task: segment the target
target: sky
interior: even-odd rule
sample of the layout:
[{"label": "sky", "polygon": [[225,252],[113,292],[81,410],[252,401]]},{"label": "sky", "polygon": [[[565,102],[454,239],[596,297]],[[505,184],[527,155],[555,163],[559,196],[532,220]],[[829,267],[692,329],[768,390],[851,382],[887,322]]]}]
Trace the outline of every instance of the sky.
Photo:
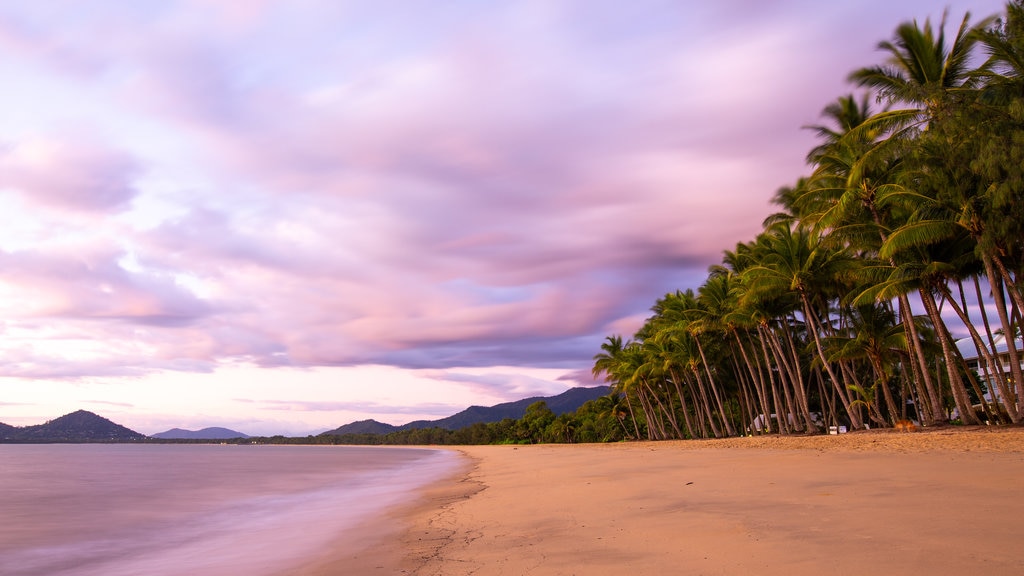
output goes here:
[{"label": "sky", "polygon": [[[307,435],[366,418],[395,424],[447,416],[464,409],[599,384],[589,371],[606,335],[632,336],[660,295],[698,287],[725,250],[758,234],[775,191],[810,171],[804,161],[823,107],[856,89],[845,81],[852,69],[884,62],[876,46],[906,20],[941,19],[943,4],[925,0],[812,1],[401,1],[289,0],[0,1],[0,421],[23,427],[84,408],[145,434],[220,425],[254,435]],[[977,0],[946,3],[953,25],[969,10],[973,21],[1001,11],[1003,2]]]}]

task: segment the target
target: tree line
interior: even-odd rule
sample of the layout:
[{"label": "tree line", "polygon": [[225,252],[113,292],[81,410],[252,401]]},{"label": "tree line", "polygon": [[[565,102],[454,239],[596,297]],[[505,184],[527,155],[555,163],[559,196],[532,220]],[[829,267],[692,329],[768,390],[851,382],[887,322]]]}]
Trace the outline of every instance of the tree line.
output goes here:
[{"label": "tree line", "polygon": [[303,437],[274,436],[227,440],[226,443],[261,444],[374,445],[477,445],[500,444],[577,443],[615,442],[632,437],[626,430],[625,421],[624,397],[618,391],[587,402],[575,411],[557,415],[550,409],[545,401],[538,401],[527,407],[523,417],[518,419],[508,418],[495,422],[474,424],[455,430],[437,427],[408,429],[381,434],[373,433],[320,434]]},{"label": "tree line", "polygon": [[[621,397],[622,423],[628,437],[653,439],[722,437],[748,434],[820,432],[825,426],[886,427],[907,419],[931,426],[950,424],[1019,424],[1024,410],[1019,344],[1024,293],[1019,282],[1024,258],[1024,0],[1014,0],[997,16],[972,24],[968,13],[948,36],[946,14],[935,28],[930,21],[900,23],[891,39],[880,43],[886,62],[853,71],[848,78],[860,92],[840,97],[823,110],[823,125],[813,126],[818,144],[807,153],[809,172],[772,198],[779,211],[765,219],[761,233],[725,252],[699,288],[666,294],[651,307],[654,313],[631,339],[609,335],[594,358],[593,373],[606,379]],[[979,378],[966,364],[954,334],[963,335],[977,351]]]}]

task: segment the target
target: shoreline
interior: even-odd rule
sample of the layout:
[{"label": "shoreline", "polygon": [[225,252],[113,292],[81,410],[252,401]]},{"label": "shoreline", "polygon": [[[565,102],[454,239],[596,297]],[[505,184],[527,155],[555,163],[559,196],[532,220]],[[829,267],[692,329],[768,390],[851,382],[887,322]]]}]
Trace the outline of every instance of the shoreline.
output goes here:
[{"label": "shoreline", "polygon": [[[405,500],[385,508],[380,515],[362,522],[357,529],[348,531],[337,537],[345,539],[310,561],[285,572],[279,576],[335,576],[351,574],[368,575],[376,574],[387,575],[411,573],[410,568],[416,567],[409,563],[409,545],[407,535],[412,529],[412,522],[419,519],[432,517],[438,508],[451,501],[467,498],[478,489],[477,485],[464,481],[475,466],[472,459],[460,454],[459,459],[451,471],[447,472],[439,478],[414,489]],[[382,448],[398,450],[413,448],[452,452],[456,450],[434,446],[387,446]]]},{"label": "shoreline", "polygon": [[849,574],[884,571],[901,574],[969,573],[1024,574],[1024,558],[1019,558],[1016,529],[1024,509],[1024,427],[978,428],[944,427],[903,434],[887,430],[856,432],[834,436],[778,436],[607,444],[441,447],[462,453],[466,461],[460,472],[425,488],[416,502],[388,514],[394,530],[361,555],[376,565],[353,572],[353,564],[314,574],[377,573],[457,576],[461,575],[673,573],[690,574]]}]

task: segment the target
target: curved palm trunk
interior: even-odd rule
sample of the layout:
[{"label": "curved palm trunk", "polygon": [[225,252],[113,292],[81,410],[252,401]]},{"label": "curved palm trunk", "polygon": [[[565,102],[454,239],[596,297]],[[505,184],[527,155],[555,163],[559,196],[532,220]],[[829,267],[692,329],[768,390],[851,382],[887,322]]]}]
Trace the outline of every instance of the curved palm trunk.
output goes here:
[{"label": "curved palm trunk", "polygon": [[[979,353],[984,357],[985,371],[991,375],[994,380],[999,391],[1000,401],[1012,423],[1020,422],[1020,413],[1017,409],[1016,400],[1009,390],[1001,363],[997,361],[968,316],[965,308],[962,308],[953,298],[947,286],[940,286],[943,295],[953,308],[966,326]],[[984,397],[979,390],[979,395],[984,404]],[[982,307],[985,306],[979,298]]]},{"label": "curved palm trunk", "polygon": [[[709,436],[708,428],[706,418],[701,415],[701,411],[704,406],[704,404],[700,395],[701,393],[699,381],[698,380],[696,387],[698,393],[692,394],[695,387],[692,383],[690,384],[691,396],[694,402],[694,416],[700,431],[701,438],[708,438]],[[687,375],[687,381],[690,383],[692,371],[683,373]]]},{"label": "curved palm trunk", "polygon": [[705,420],[716,438],[720,438],[722,435],[714,419],[709,398],[709,394],[706,392],[705,387],[699,372],[695,366],[691,365],[692,372],[698,384],[698,388],[701,399],[701,404],[705,414]]},{"label": "curved palm trunk", "polygon": [[1007,287],[1007,291],[1016,304],[1019,309],[1024,309],[1024,294],[1022,294],[1013,277],[1002,262],[997,253],[990,253],[987,251],[982,251],[983,261],[987,254],[992,264],[999,271],[999,276]]},{"label": "curved palm trunk", "polygon": [[891,424],[900,417],[890,390],[888,384],[888,378],[884,370],[881,357],[877,354],[869,352],[868,357],[876,378],[876,387],[879,386],[883,389],[883,396],[889,416],[888,423]]},{"label": "curved palm trunk", "polygon": [[[920,377],[920,381],[914,380],[919,388],[918,395],[920,399],[928,401],[926,406],[924,401],[917,408],[920,416],[927,424],[945,424],[949,422],[942,403],[941,395],[937,393],[923,350],[914,320],[908,296],[900,293],[899,300],[900,316],[908,333],[908,339],[911,344],[912,357],[916,360],[916,366],[915,375]],[[919,382],[923,382],[923,390],[920,386]],[[925,413],[921,414],[923,408],[925,409]]]},{"label": "curved palm trunk", "polygon": [[[769,356],[768,349],[763,337],[757,339],[760,345],[763,361],[758,361],[758,367],[759,371],[764,370],[767,374],[766,378],[767,382],[764,382],[764,400],[762,406],[762,412],[766,424],[768,423],[770,414],[769,407],[773,401],[773,396],[776,392],[776,385],[774,375],[772,370],[771,357]],[[760,325],[757,332],[761,332]],[[770,432],[770,427],[765,429]],[[766,377],[762,376],[762,382]],[[765,433],[765,430],[760,431]]]},{"label": "curved palm trunk", "polygon": [[699,338],[695,336],[694,338],[706,373],[710,384],[711,389],[719,411],[725,429],[728,436],[734,436],[735,432],[726,414],[719,390],[715,384],[701,344]]},{"label": "curved palm trunk", "polygon": [[[898,298],[900,317],[908,334],[908,342],[912,349],[912,358],[917,362],[917,369],[913,370],[915,377],[915,384],[918,388],[918,398],[925,396],[928,401],[927,406],[915,404],[918,414],[922,421],[932,424],[943,424],[948,423],[948,418],[942,404],[941,395],[937,393],[924,353],[915,324],[909,298],[906,293],[900,293]],[[868,206],[874,221],[878,227],[880,240],[885,243],[888,239],[882,219],[873,201]],[[897,265],[894,258],[889,258],[889,264],[895,269]]]},{"label": "curved palm trunk", "polygon": [[801,289],[799,292],[803,305],[805,317],[808,324],[808,329],[813,336],[817,353],[821,362],[831,381],[846,412],[851,419],[852,426],[856,429],[863,428],[863,423],[858,412],[851,408],[851,402],[848,396],[848,391],[837,376],[824,354],[823,347],[821,343],[817,320],[811,308],[806,294]]},{"label": "curved palm trunk", "polygon": [[[662,422],[667,419],[678,439],[684,437],[678,426],[677,420],[674,413],[674,408],[671,404],[671,400],[669,397],[669,406],[666,406],[662,399],[662,395],[657,393],[657,392],[648,382],[648,388],[651,389],[652,394],[659,407],[664,415]],[[668,436],[663,427],[662,426],[663,437],[667,438]]]},{"label": "curved palm trunk", "polygon": [[[775,413],[781,413],[780,396],[774,374],[771,369],[771,358],[769,355],[769,343],[771,346],[771,353],[775,358],[775,365],[779,367],[779,378],[783,381],[781,385],[786,386],[784,381],[788,368],[783,367],[776,347],[781,347],[781,345],[775,337],[769,338],[763,335],[761,339],[762,353],[765,358],[765,363],[769,366],[768,375],[771,392],[771,397],[769,401],[774,403]],[[771,412],[766,408],[764,413],[766,429],[770,431],[769,425],[771,421],[770,416]],[[759,330],[763,333],[769,329],[759,326]]]},{"label": "curved palm trunk", "polygon": [[[979,308],[984,325],[990,348],[994,353],[997,349],[985,306],[981,305]],[[1004,402],[1013,402],[1018,414],[1024,416],[1024,410],[1020,410],[1019,400],[1020,392],[1024,392],[1024,390],[1019,390],[1007,381],[1006,386],[1009,395]],[[977,300],[980,304],[983,300],[981,288],[979,277],[975,275],[974,280]],[[993,371],[997,368],[1005,381],[1005,373],[1002,368],[1002,363],[1000,359],[996,364],[992,366]]]},{"label": "curved palm trunk", "polygon": [[[991,404],[986,400],[984,392],[982,391],[976,378],[972,376],[972,371],[961,354],[958,354],[962,374],[967,374],[967,380],[979,399],[988,422],[999,422],[1003,419],[999,412],[993,409]],[[964,317],[968,317],[967,311],[968,307],[962,278],[956,279],[960,303],[964,312]],[[957,305],[956,301],[949,298],[948,300],[955,309]],[[985,362],[979,362],[979,366],[984,366]],[[950,292],[947,288],[946,292]]]},{"label": "curved palm trunk", "polygon": [[751,378],[740,366],[740,359],[734,354],[730,354],[729,358],[732,363],[735,376],[739,385],[737,399],[739,406],[740,413],[738,425],[736,427],[740,435],[745,435],[747,431],[751,430],[755,417],[756,404],[753,401],[753,394],[750,389],[757,386],[751,383]]},{"label": "curved palm trunk", "polygon": [[640,440],[640,434],[636,417],[633,407],[628,395],[625,396],[627,406],[629,410],[635,433],[634,439]]},{"label": "curved palm trunk", "polygon": [[956,405],[960,413],[961,421],[967,424],[981,424],[976,416],[970,402],[964,385],[957,368],[957,362],[952,349],[949,332],[938,310],[937,305],[930,291],[922,287],[919,291],[923,302],[936,330],[936,334],[942,348],[951,390]]},{"label": "curved palm trunk", "polygon": [[[757,411],[756,404],[752,390],[752,384],[748,379],[744,378],[744,384],[740,387],[737,399],[739,406],[739,411],[738,420],[735,425],[738,435],[742,436],[751,434],[752,424],[756,416]],[[737,361],[734,356],[734,361],[739,362]]]},{"label": "curved palm trunk", "polygon": [[682,380],[677,370],[674,366],[670,366],[669,372],[673,382],[680,401],[681,409],[683,413],[684,423],[689,438],[695,438],[689,412],[689,409],[685,398],[685,394],[681,384]]},{"label": "curved palm trunk", "polygon": [[[1003,283],[999,282],[997,277],[991,276],[991,263],[983,260],[990,282],[993,297],[1003,330],[1006,338],[1010,367],[1016,389],[1013,393],[1017,399],[1016,412],[1020,413],[1024,412],[1024,389],[1020,388],[1024,385],[1024,376],[1021,369],[1021,360],[1017,348],[1012,324],[1007,313],[1005,300],[1003,296]],[[1012,296],[1017,290],[1008,284],[1008,291]],[[1003,273],[1001,276],[1004,283],[1008,274]],[[1018,300],[1017,305],[1019,309],[1024,308]],[[999,365],[1001,371],[1001,361]]]},{"label": "curved palm trunk", "polygon": [[760,366],[758,363],[756,374],[754,364],[748,356],[744,346],[739,337],[737,331],[733,330],[733,334],[737,345],[740,349],[744,362],[748,368],[753,382],[758,402],[765,417],[767,420],[769,414],[764,382],[760,370]]},{"label": "curved palm trunk", "polygon": [[[777,364],[780,368],[779,373],[780,380],[778,388],[774,389],[775,398],[776,414],[783,414],[788,412],[790,408],[781,406],[783,402],[793,404],[789,391],[789,387],[803,386],[803,380],[799,362],[799,355],[788,324],[783,324],[783,331],[789,351],[783,349],[782,341],[773,333],[769,334],[768,342]],[[787,419],[779,419],[780,430],[786,433],[793,432]],[[781,395],[778,389],[781,388]]]},{"label": "curved palm trunk", "polygon": [[[806,422],[809,430],[815,429],[816,425],[811,417],[807,389],[799,361],[799,355],[792,337],[791,331],[787,325],[784,333],[790,348],[790,353],[792,357],[792,367],[788,368],[791,376],[792,385],[799,398],[805,413]],[[781,342],[778,342],[779,352],[784,359],[786,356],[782,348]]]},{"label": "curved palm trunk", "polygon": [[[874,388],[870,388],[871,391],[866,398],[860,398],[861,402],[851,401],[851,407],[858,408],[862,405],[866,407],[868,419],[883,427],[887,424],[880,410],[877,399],[877,392]],[[851,383],[847,387],[852,386],[856,390],[862,390],[866,392],[869,388],[864,386],[857,375],[856,370],[849,361],[841,361],[837,363],[845,381]]]},{"label": "curved palm trunk", "polygon": [[643,389],[639,388],[637,391],[637,398],[640,403],[642,411],[645,417],[647,436],[648,440],[655,440],[657,432],[655,416]]}]

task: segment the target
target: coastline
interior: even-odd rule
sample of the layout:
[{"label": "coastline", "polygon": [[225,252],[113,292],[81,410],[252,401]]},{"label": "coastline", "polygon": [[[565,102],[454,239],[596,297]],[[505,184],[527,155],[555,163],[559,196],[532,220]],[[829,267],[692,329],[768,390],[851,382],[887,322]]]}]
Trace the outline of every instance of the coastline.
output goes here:
[{"label": "coastline", "polygon": [[[321,556],[311,559],[305,564],[285,572],[280,576],[323,576],[388,574],[410,574],[417,563],[410,564],[410,551],[416,548],[408,542],[408,536],[415,521],[432,517],[438,509],[450,502],[466,498],[479,489],[479,484],[465,481],[474,467],[474,460],[460,455],[459,461],[448,473],[413,490],[409,497],[398,503],[387,507],[380,516],[362,522],[357,530],[348,532],[338,537],[344,539],[325,551]],[[397,450],[420,448],[449,452],[454,450],[432,446],[389,446],[384,448]]]},{"label": "coastline", "polygon": [[360,555],[370,563],[357,570],[353,564],[314,574],[393,573],[420,575],[606,574],[637,573],[724,574],[757,572],[768,575],[853,574],[884,571],[896,574],[982,573],[999,575],[1024,573],[1015,529],[1024,510],[1024,428],[939,428],[904,434],[883,430],[833,436],[765,437],[585,445],[469,446],[453,448],[467,457],[462,471],[425,489],[415,504],[391,511],[391,534]]}]

